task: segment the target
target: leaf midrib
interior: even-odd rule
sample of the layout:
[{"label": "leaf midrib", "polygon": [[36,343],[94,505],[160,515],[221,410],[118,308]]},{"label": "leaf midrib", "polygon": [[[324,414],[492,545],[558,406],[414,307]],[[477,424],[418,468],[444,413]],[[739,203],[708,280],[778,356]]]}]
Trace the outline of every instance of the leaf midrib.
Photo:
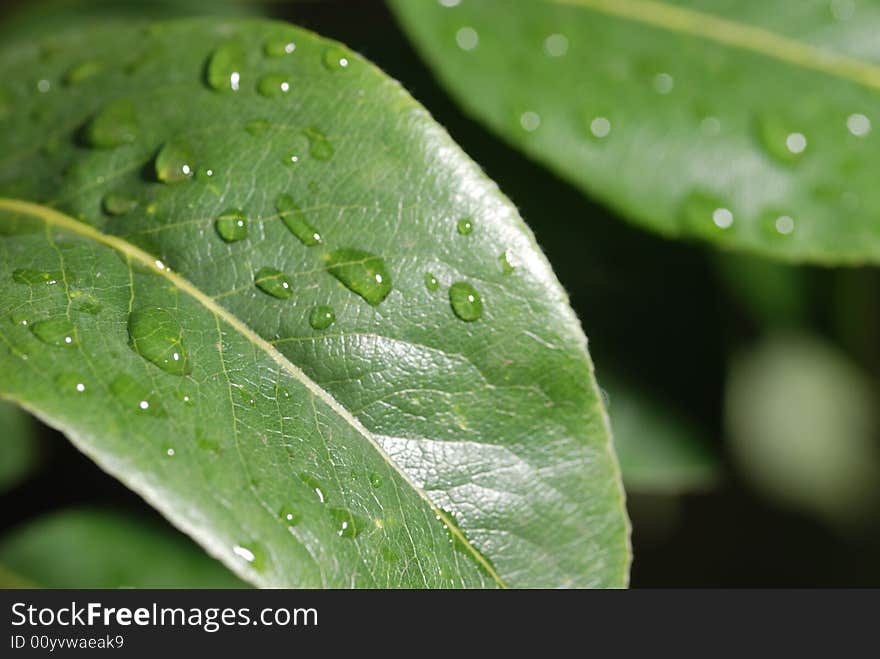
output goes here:
[{"label": "leaf midrib", "polygon": [[0,197],[0,209],[23,214],[39,219],[49,225],[54,225],[111,248],[133,261],[137,262],[154,274],[163,277],[178,289],[192,298],[216,317],[223,320],[288,373],[303,384],[311,393],[327,405],[368,441],[374,449],[428,505],[437,517],[466,549],[500,588],[508,587],[488,559],[475,547],[443,509],[435,505],[424,490],[414,483],[408,475],[390,457],[367,429],[330,394],[310,378],[271,344],[257,334],[239,319],[187,280],[163,266],[158,266],[156,258],[132,244],[116,236],[103,233],[90,225],[78,221],[54,209],[22,200]]},{"label": "leaf midrib", "polygon": [[880,66],[875,64],[820,48],[773,32],[764,28],[739,22],[689,8],[673,6],[657,0],[543,0],[549,3],[587,9],[622,19],[692,36],[759,54],[805,69],[813,70],[837,78],[847,80],[873,90],[880,90]]}]

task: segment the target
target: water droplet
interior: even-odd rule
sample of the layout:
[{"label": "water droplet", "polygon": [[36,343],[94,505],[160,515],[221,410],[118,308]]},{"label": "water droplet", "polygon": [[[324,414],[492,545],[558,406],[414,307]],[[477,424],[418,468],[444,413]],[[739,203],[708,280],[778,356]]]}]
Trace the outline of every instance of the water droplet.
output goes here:
[{"label": "water droplet", "polygon": [[369,476],[370,483],[373,488],[380,488],[383,483],[383,478],[378,474],[374,473]]},{"label": "water droplet", "polygon": [[479,35],[474,28],[466,26],[461,28],[456,32],[455,39],[459,48],[465,51],[470,51],[476,48],[479,42]]},{"label": "water droplet", "polygon": [[459,5],[462,0],[438,0],[440,5],[447,8],[451,8]]},{"label": "water droplet", "polygon": [[68,393],[83,394],[87,392],[88,390],[84,377],[78,374],[70,373],[63,373],[58,376],[55,381],[61,391],[66,394]]},{"label": "water droplet", "polygon": [[457,223],[457,230],[459,234],[464,235],[469,235],[473,230],[473,225],[470,219],[466,218],[461,218]]},{"label": "water droplet", "polygon": [[42,284],[53,285],[62,280],[62,275],[61,271],[47,271],[34,269],[22,268],[16,269],[13,273],[13,279],[16,283],[30,285],[38,285]]},{"label": "water droplet", "polygon": [[190,145],[182,139],[174,139],[164,144],[155,159],[155,169],[158,180],[167,183],[172,183],[186,180],[193,175],[195,167]]},{"label": "water droplet", "polygon": [[761,214],[760,221],[760,226],[763,232],[767,237],[772,238],[788,237],[794,232],[796,224],[794,218],[787,213],[774,209],[769,209]]},{"label": "water droplet", "polygon": [[212,168],[206,167],[199,167],[196,173],[196,179],[202,182],[207,182],[215,179],[216,174],[216,170]]},{"label": "water droplet", "polygon": [[31,326],[31,330],[37,338],[48,345],[64,347],[71,346],[77,342],[76,329],[72,322],[65,318],[60,319],[53,319],[38,322]]},{"label": "water droplet", "polygon": [[251,120],[245,124],[245,129],[251,136],[259,136],[264,134],[267,132],[271,125],[269,121],[264,119]]},{"label": "water droplet", "polygon": [[236,383],[231,385],[237,396],[244,405],[250,407],[255,407],[257,396],[248,387]]},{"label": "water droplet", "polygon": [[262,551],[258,545],[251,543],[243,543],[238,545],[234,545],[232,549],[235,556],[252,566],[255,570],[260,571],[264,569],[265,565],[265,560]]},{"label": "water droplet", "polygon": [[331,71],[340,71],[348,68],[351,62],[349,54],[341,48],[337,47],[331,47],[324,51],[323,58],[323,63],[326,68]]},{"label": "water droplet", "polygon": [[276,209],[286,227],[306,246],[314,246],[320,244],[322,240],[320,233],[306,220],[305,215],[290,195],[284,194],[280,194],[276,201]]},{"label": "water droplet", "polygon": [[340,249],[329,254],[324,257],[328,264],[327,268],[329,273],[335,277],[345,286],[368,302],[371,306],[376,306],[384,300],[392,289],[392,283],[384,261],[381,257],[367,252],[353,249]]},{"label": "water droplet", "polygon": [[234,242],[239,241],[247,237],[248,231],[248,221],[246,215],[242,210],[233,208],[225,211],[215,220],[215,227],[221,238],[227,242]]},{"label": "water droplet", "polygon": [[36,82],[37,91],[40,93],[45,93],[49,92],[51,88],[51,84],[49,80],[45,79],[41,79]]},{"label": "water droplet", "polygon": [[172,447],[167,447],[163,448],[163,453],[168,457],[174,457],[176,452],[174,448]]},{"label": "water droplet", "polygon": [[287,76],[280,74],[270,74],[261,78],[257,86],[258,91],[262,96],[269,97],[275,97],[287,94],[291,88],[291,84]]},{"label": "water droplet", "polygon": [[322,330],[328,328],[335,320],[335,313],[331,306],[324,305],[320,305],[313,308],[310,314],[309,319],[311,327],[317,330]]},{"label": "water droplet", "polygon": [[426,288],[431,291],[436,291],[439,287],[439,283],[437,279],[433,274],[429,273],[425,273],[424,280]]},{"label": "water droplet", "polygon": [[86,129],[86,139],[91,146],[99,148],[111,148],[133,143],[137,139],[138,126],[134,104],[131,100],[123,98],[109,103],[102,108],[92,119]]},{"label": "water droplet", "polygon": [[539,128],[541,124],[541,117],[537,112],[531,111],[527,111],[520,114],[519,122],[522,129],[528,132],[533,132]]},{"label": "water droplet", "polygon": [[166,309],[149,307],[136,310],[129,314],[128,327],[131,347],[135,352],[168,373],[179,375],[184,375],[190,373],[190,366],[182,338],[183,331],[175,316]]},{"label": "water droplet", "polygon": [[508,250],[504,250],[499,256],[499,261],[502,273],[502,274],[507,275],[511,274],[515,269],[516,266],[514,264],[511,260]]},{"label": "water droplet", "polygon": [[67,71],[64,77],[65,84],[71,85],[75,85],[101,72],[105,66],[100,60],[87,60],[76,65]]},{"label": "water droplet", "polygon": [[482,301],[478,293],[471,284],[464,282],[458,282],[451,285],[449,291],[450,303],[455,314],[462,320],[469,322],[475,321],[481,317],[483,309]]},{"label": "water droplet", "polygon": [[264,267],[255,273],[254,278],[255,285],[261,290],[266,293],[280,299],[287,299],[291,297],[293,293],[291,281],[287,275],[277,269],[268,267]]},{"label": "water droplet", "polygon": [[698,191],[687,196],[682,207],[682,216],[685,229],[689,232],[704,235],[717,234],[718,229],[723,230],[730,228],[734,222],[734,215],[728,206],[718,198],[703,192]]},{"label": "water droplet", "polygon": [[302,517],[291,507],[285,506],[279,511],[279,517],[284,524],[289,527],[296,526]]},{"label": "water droplet", "polygon": [[274,38],[266,41],[264,45],[264,53],[267,57],[276,58],[282,57],[293,54],[296,48],[295,44],[292,40],[284,38]]},{"label": "water droplet", "polygon": [[352,539],[358,536],[365,525],[363,519],[348,510],[340,508],[329,508],[328,511],[337,523],[337,533],[341,538]]},{"label": "water droplet", "polygon": [[303,133],[309,141],[310,145],[310,155],[317,160],[326,161],[333,157],[334,150],[326,136],[320,131],[313,127],[304,130]]},{"label": "water droplet", "polygon": [[326,488],[319,479],[307,473],[303,473],[298,475],[302,482],[312,490],[322,504],[327,502]]},{"label": "water droplet", "polygon": [[241,73],[244,67],[245,55],[242,45],[236,42],[229,42],[216,49],[209,58],[206,71],[206,79],[209,86],[217,91],[238,91],[241,84]]},{"label": "water droplet", "polygon": [[565,35],[556,33],[550,35],[544,40],[543,47],[546,54],[551,57],[560,57],[566,54],[569,48],[569,42]]},{"label": "water droplet", "polygon": [[138,204],[137,199],[124,193],[116,192],[111,192],[104,196],[102,203],[103,210],[110,215],[117,216],[121,216],[130,212],[136,208]]},{"label": "water droplet", "polygon": [[669,94],[673,90],[674,84],[674,78],[669,73],[661,72],[654,76],[652,83],[654,89],[658,94],[665,95]]},{"label": "water droplet", "polygon": [[597,116],[592,119],[589,126],[590,135],[595,138],[600,139],[604,139],[610,134],[612,126],[610,120],[603,116]]},{"label": "water droplet", "polygon": [[164,410],[161,405],[155,400],[152,392],[137,380],[126,374],[120,374],[110,383],[110,389],[113,394],[122,400],[124,405],[133,407],[136,411],[154,416],[165,416]]},{"label": "water droplet", "polygon": [[868,135],[871,130],[871,121],[866,115],[858,113],[850,114],[847,120],[846,125],[849,132],[856,137],[863,137]]},{"label": "water droplet", "polygon": [[29,322],[26,315],[21,313],[14,313],[10,315],[10,321],[15,325],[27,327]]},{"label": "water droplet", "polygon": [[790,123],[778,115],[772,114],[760,115],[757,122],[757,135],[760,143],[768,155],[781,162],[788,164],[793,164],[800,160],[807,147],[807,137],[802,133],[791,129]]}]

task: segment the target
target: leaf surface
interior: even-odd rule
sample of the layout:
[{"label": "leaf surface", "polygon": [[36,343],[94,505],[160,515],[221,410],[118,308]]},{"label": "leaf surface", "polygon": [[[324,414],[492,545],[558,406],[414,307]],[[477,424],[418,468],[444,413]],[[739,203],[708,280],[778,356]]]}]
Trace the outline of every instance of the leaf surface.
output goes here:
[{"label": "leaf surface", "polygon": [[878,162],[880,51],[874,36],[880,28],[880,7],[875,3],[791,2],[680,0],[482,0],[476,1],[392,0],[391,4],[407,32],[437,74],[465,108],[513,144],[640,225],[668,236],[693,238],[789,260],[831,263],[880,261],[880,230],[876,221],[880,190],[874,181]]},{"label": "leaf surface", "polygon": [[[172,22],[144,30],[78,32],[59,39],[66,57],[45,60],[38,45],[9,48],[3,58],[16,108],[2,134],[6,159],[0,161],[0,193],[49,204],[78,220],[14,201],[3,202],[8,222],[49,227],[31,234],[7,228],[4,270],[35,270],[1,282],[15,312],[47,327],[8,325],[8,358],[45,371],[40,387],[4,377],[3,390],[67,431],[77,444],[246,578],[263,585],[410,586],[619,586],[627,583],[628,531],[615,457],[582,331],[546,261],[513,207],[397,83],[345,48],[281,23],[203,21]],[[48,380],[58,376],[58,349],[83,359],[65,366],[88,377],[97,395],[90,415],[70,388],[61,398]],[[102,72],[68,85],[64,75],[83,58],[102,62]],[[236,549],[258,543],[267,557],[261,572]],[[77,329],[76,350],[48,343],[65,341],[66,319]],[[139,400],[158,404],[166,416],[139,415]],[[122,375],[146,389],[147,398],[113,382]],[[70,277],[49,286],[39,275],[69,270]],[[284,520],[287,505],[300,521],[292,532]],[[109,433],[103,409],[117,410]]]}]

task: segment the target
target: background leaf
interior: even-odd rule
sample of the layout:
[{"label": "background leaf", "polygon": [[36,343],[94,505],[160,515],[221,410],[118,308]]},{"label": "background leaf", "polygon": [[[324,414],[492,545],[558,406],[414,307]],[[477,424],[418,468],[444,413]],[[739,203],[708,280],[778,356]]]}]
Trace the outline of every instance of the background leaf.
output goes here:
[{"label": "background leaf", "polygon": [[465,108],[505,138],[635,222],[668,236],[692,237],[780,258],[821,262],[876,262],[880,257],[880,237],[874,217],[880,202],[880,190],[874,183],[878,152],[877,103],[880,86],[880,53],[872,36],[880,27],[880,7],[870,3],[786,2],[679,0],[519,0],[514,7],[503,0],[440,2],[431,0],[391,0],[402,25],[438,75]]},{"label": "background leaf", "polygon": [[[44,516],[6,534],[0,541],[0,564],[18,579],[37,587],[55,588],[239,588],[245,585],[186,538],[152,522],[111,511],[89,508],[79,508],[60,511]],[[14,581],[10,577],[9,586],[13,587]]]},{"label": "background leaf", "polygon": [[[148,31],[82,33],[65,37],[64,57],[44,59],[37,44],[7,50],[16,110],[4,137],[7,160],[0,163],[0,192],[53,204],[101,231],[145,249],[267,340],[357,417],[412,482],[429,496],[436,511],[455,523],[506,585],[623,585],[628,565],[628,533],[616,463],[610,449],[607,426],[581,330],[549,268],[512,206],[399,87],[353,53],[283,24],[194,22],[163,25]],[[400,565],[375,578],[344,571],[339,558],[323,555],[317,562],[334,561],[332,576],[291,574],[292,566],[249,577],[263,583],[401,584]],[[412,559],[404,583],[422,585],[486,581],[481,572],[415,574]],[[275,405],[274,391],[256,373],[231,380],[255,392],[243,399]],[[148,348],[154,362],[167,366],[177,344],[192,340],[182,318],[183,333],[171,332],[170,351]],[[72,84],[64,80],[86,58],[106,63],[103,72]],[[289,482],[296,474],[283,459],[256,487]],[[238,540],[225,536],[211,551],[242,567],[231,549]],[[318,475],[326,479],[339,458],[335,445]],[[377,520],[387,504],[370,503],[362,518]],[[478,296],[456,299],[459,281],[473,287]],[[433,521],[419,533],[441,534],[448,545],[443,525]],[[161,509],[179,524],[177,499]],[[361,437],[342,452],[371,451]],[[261,522],[288,538],[278,518]],[[236,425],[236,432],[258,432],[262,424]],[[357,473],[369,479],[368,458],[362,456]],[[346,485],[334,495],[345,502],[353,498]],[[60,267],[55,255],[40,266],[53,271]],[[373,543],[362,533],[350,547]],[[116,317],[116,341],[125,322]],[[103,304],[119,314],[118,302]],[[400,484],[393,474],[379,480]]]},{"label": "background leaf", "polygon": [[0,455],[0,493],[4,493],[15,486],[23,480],[35,466],[39,457],[39,448],[30,416],[18,408],[8,403],[0,401]]}]

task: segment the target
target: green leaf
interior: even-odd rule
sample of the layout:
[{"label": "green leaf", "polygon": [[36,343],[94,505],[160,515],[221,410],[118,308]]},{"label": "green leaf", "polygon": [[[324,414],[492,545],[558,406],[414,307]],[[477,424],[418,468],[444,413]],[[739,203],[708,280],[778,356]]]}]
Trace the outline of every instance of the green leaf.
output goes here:
[{"label": "green leaf", "polygon": [[241,588],[242,583],[185,537],[155,523],[112,511],[88,508],[77,508],[52,513],[11,531],[0,540],[0,564],[21,581],[47,588]]},{"label": "green leaf", "polygon": [[37,462],[39,454],[33,421],[28,414],[8,403],[0,401],[0,450],[0,493],[6,492],[14,487],[26,477]]},{"label": "green leaf", "polygon": [[880,66],[871,36],[880,29],[880,13],[875,6],[851,3],[854,14],[845,21],[838,4],[815,0],[792,3],[751,0],[724,3],[705,0],[460,0],[391,0],[391,4],[406,31],[442,81],[468,111],[513,144],[640,225],[671,237],[691,237],[784,259],[823,262],[880,261],[880,233],[875,217],[880,204],[880,189],[875,183],[878,164]]},{"label": "green leaf", "polygon": [[707,446],[705,440],[694,426],[682,417],[631,386],[616,380],[603,377],[602,382],[609,399],[609,413],[614,433],[614,445],[619,458],[625,484],[628,492],[659,494],[676,494],[696,490],[704,490],[716,484],[720,476],[720,465],[717,457]]},{"label": "green leaf", "polygon": [[[80,447],[238,572],[259,585],[366,586],[622,586],[628,578],[628,526],[606,418],[581,329],[552,271],[511,204],[400,86],[353,52],[287,25],[267,22],[186,21],[140,30],[89,31],[56,38],[67,57],[45,62],[36,46],[7,49],[1,66],[14,87],[16,111],[0,138],[8,158],[0,163],[0,192],[53,205],[80,220],[8,200],[3,268],[69,273],[55,285],[0,281],[2,296],[34,323],[34,329],[7,325],[8,358],[18,371],[0,379],[2,388],[67,432]],[[123,101],[134,107],[135,140],[108,147],[88,140],[87,127],[115,114]],[[74,86],[57,85],[60,75],[84,54],[112,63],[103,75]],[[54,384],[64,353],[66,370],[81,374],[92,399]],[[37,233],[13,232],[16,223],[44,225]],[[146,309],[147,322],[132,322],[128,314]],[[469,235],[456,230],[462,217],[472,223]],[[49,80],[50,92],[35,89],[33,80]],[[464,283],[478,294],[458,298]],[[501,251],[514,268],[500,267]]]}]

